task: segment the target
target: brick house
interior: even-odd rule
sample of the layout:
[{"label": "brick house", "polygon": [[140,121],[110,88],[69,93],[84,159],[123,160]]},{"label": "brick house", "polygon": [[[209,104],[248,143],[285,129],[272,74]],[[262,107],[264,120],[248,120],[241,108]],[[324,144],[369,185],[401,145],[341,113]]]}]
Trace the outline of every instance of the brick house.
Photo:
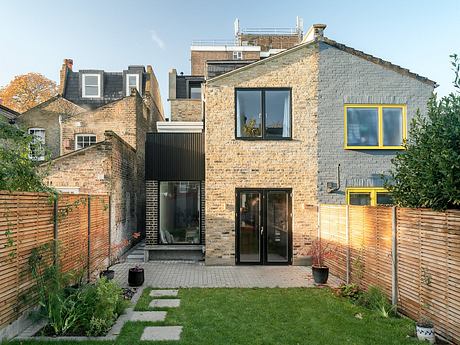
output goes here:
[{"label": "brick house", "polygon": [[[130,66],[122,72],[110,72],[99,70],[73,70],[73,60],[65,59],[60,72],[60,83],[58,95],[18,116],[16,122],[44,143],[50,152],[51,160],[42,164],[40,168],[50,170],[45,182],[62,192],[98,194],[102,193],[111,195],[111,243],[118,243],[125,239],[130,239],[133,232],[143,230],[145,222],[145,179],[144,174],[146,133],[155,130],[155,123],[163,119],[163,110],[157,81],[151,66]],[[47,160],[43,152],[34,152],[34,159],[41,161]]]},{"label": "brick house", "polygon": [[[199,105],[171,107],[171,123],[157,123],[159,133],[148,134],[146,157],[151,161],[147,167],[147,249],[150,259],[164,257],[176,250],[176,257],[188,257],[181,245],[196,251],[202,250],[207,264],[302,264],[306,262],[308,249],[316,232],[316,219],[309,219],[306,206],[321,203],[372,205],[391,203],[391,195],[384,190],[382,177],[390,168],[391,158],[400,151],[407,134],[407,127],[417,110],[425,114],[427,102],[437,83],[403,68],[334,41],[324,36],[325,24],[312,26],[299,42],[282,51],[243,64],[239,61],[222,63],[221,73],[216,73],[216,58],[210,56],[202,75],[178,76],[173,69],[170,75],[170,103],[182,98],[185,105],[199,91],[190,89],[197,78],[201,78]],[[181,160],[168,168],[175,171],[173,180],[159,167],[166,162],[162,159],[173,146],[181,156]],[[200,129],[195,124],[199,118],[204,122],[204,133],[189,133]],[[194,62],[192,46],[192,71]],[[192,141],[192,134],[199,137]]]}]

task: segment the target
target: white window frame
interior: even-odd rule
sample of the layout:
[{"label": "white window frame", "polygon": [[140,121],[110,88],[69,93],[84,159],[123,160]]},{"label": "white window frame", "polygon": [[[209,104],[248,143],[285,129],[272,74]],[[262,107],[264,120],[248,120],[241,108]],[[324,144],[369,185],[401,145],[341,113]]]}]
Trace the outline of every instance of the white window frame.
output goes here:
[{"label": "white window frame", "polygon": [[233,51],[233,60],[243,60],[243,52],[241,51]]},{"label": "white window frame", "polygon": [[139,74],[126,74],[126,96],[130,96],[131,92],[131,89],[129,85],[129,77],[134,76],[136,77],[136,88],[139,93],[140,93],[140,87],[139,78]]},{"label": "white window frame", "polygon": [[[45,148],[46,138],[46,130],[45,128],[33,127],[32,128],[28,128],[28,134],[36,136],[35,135],[35,134],[30,132],[35,131],[43,131],[43,138],[42,136],[43,142],[42,141],[43,146],[43,150]],[[38,161],[43,161],[45,158],[44,151],[43,154],[40,156],[33,156],[33,155],[29,153],[29,157],[31,160]]]},{"label": "white window frame", "polygon": [[[94,74],[84,73],[86,74],[82,74],[82,97],[87,98],[100,98],[101,96],[101,75],[99,74]],[[98,92],[96,96],[92,95],[86,95],[86,77],[88,76],[97,77],[97,81],[99,82],[97,84],[98,88]]]},{"label": "white window frame", "polygon": [[[80,133],[75,135],[75,144],[74,146],[75,150],[79,150],[84,148],[78,148],[78,138],[81,137],[94,137],[95,139],[95,144],[97,141],[97,136],[94,134],[88,134]],[[91,146],[90,144],[89,146]]]}]

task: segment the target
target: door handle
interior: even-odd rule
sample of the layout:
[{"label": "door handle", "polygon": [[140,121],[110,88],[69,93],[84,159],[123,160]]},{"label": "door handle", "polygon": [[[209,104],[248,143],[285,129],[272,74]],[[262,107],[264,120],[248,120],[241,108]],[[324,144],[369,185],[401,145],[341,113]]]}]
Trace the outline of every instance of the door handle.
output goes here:
[{"label": "door handle", "polygon": [[261,228],[260,233],[262,237],[264,230],[264,229],[262,225]]}]

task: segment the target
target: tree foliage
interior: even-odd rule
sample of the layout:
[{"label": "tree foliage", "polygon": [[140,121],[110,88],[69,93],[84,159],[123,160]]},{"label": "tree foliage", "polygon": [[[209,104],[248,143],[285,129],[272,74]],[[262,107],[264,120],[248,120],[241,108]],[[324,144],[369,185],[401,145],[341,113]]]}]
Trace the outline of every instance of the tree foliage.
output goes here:
[{"label": "tree foliage", "polygon": [[451,55],[452,63],[455,74],[454,84],[456,91],[438,100],[435,95],[429,100],[427,116],[423,118],[419,111],[412,121],[408,140],[405,144],[405,152],[400,153],[392,160],[393,168],[390,174],[391,178],[387,183],[387,187],[391,192],[396,203],[401,206],[408,207],[427,207],[439,210],[450,208],[460,208],[460,75],[460,61],[457,55]]},{"label": "tree foliage", "polygon": [[44,184],[43,179],[47,172],[47,168],[38,169],[37,164],[29,156],[30,150],[35,145],[41,145],[35,140],[33,136],[28,134],[16,126],[8,123],[0,119],[0,190],[19,191],[53,192],[53,190]]},{"label": "tree foliage", "polygon": [[43,102],[56,95],[58,91],[56,83],[40,74],[32,72],[24,75],[17,76],[6,86],[0,89],[0,97],[2,104],[18,112],[22,113]]}]

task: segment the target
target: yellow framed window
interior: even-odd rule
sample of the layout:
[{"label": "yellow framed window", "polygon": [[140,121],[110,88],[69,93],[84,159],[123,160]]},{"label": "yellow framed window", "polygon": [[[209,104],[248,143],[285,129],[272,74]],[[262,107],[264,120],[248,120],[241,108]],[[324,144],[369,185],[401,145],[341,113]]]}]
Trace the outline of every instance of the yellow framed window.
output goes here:
[{"label": "yellow framed window", "polygon": [[370,104],[346,104],[344,107],[345,149],[403,149],[403,144],[406,139],[406,126],[407,118],[406,105]]},{"label": "yellow framed window", "polygon": [[385,205],[389,205],[394,204],[390,192],[383,188],[347,188],[346,190],[347,204],[352,205],[370,206]]}]

